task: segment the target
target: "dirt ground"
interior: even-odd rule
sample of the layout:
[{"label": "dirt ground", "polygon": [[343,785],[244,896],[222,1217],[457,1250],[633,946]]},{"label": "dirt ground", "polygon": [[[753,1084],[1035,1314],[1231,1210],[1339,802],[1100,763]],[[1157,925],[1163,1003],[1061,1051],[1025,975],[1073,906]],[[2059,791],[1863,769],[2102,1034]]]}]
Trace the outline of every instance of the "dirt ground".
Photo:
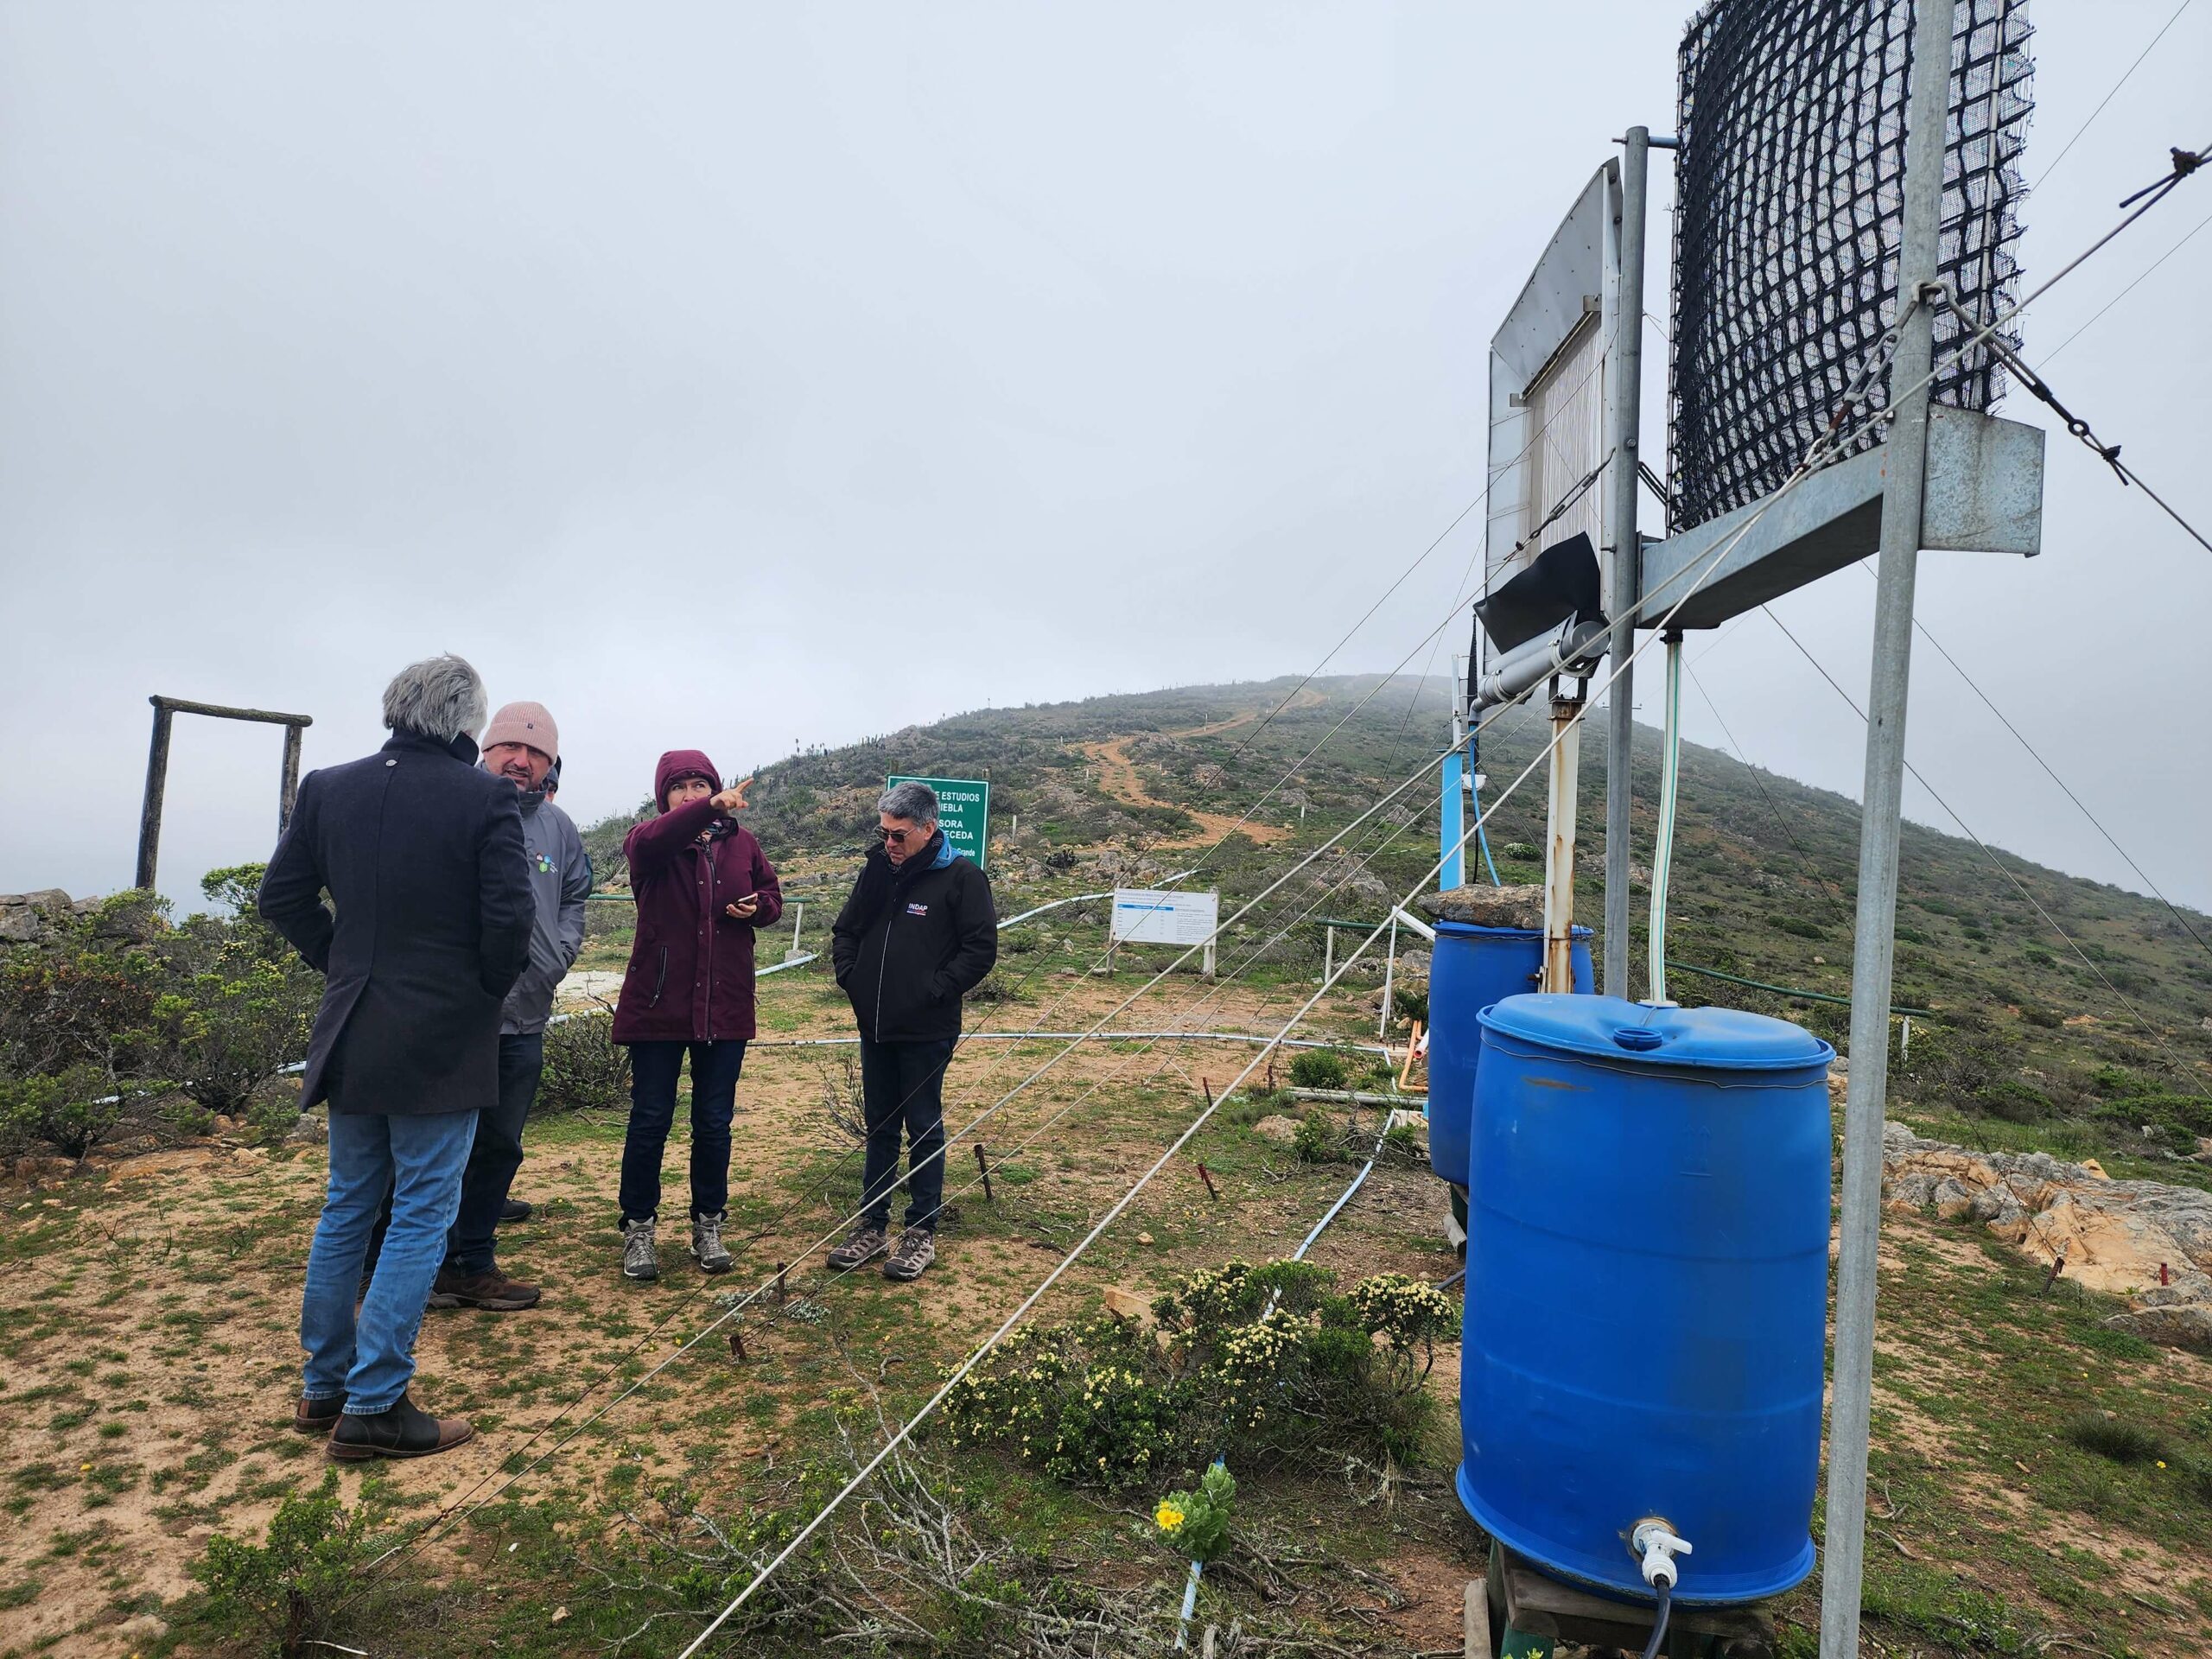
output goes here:
[{"label": "dirt ground", "polygon": [[[820,1256],[857,1192],[857,1163],[824,1109],[844,1052],[793,1045],[845,1034],[843,1005],[817,978],[791,974],[764,986],[763,1030],[742,1084],[731,1220],[741,1262],[726,1279],[699,1276],[671,1240],[658,1284],[622,1281],[613,1203],[621,1124],[572,1116],[535,1122],[517,1190],[539,1213],[501,1236],[503,1266],[545,1286],[543,1305],[521,1315],[432,1312],[418,1344],[420,1401],[475,1422],[478,1439],[446,1458],[339,1473],[349,1500],[372,1490],[429,1530],[419,1553],[437,1573],[485,1573],[475,1514],[508,1492],[574,1503],[578,1514],[620,1508],[643,1480],[682,1477],[732,1505],[774,1502],[794,1452],[823,1432],[823,1407],[864,1369],[895,1387],[925,1383],[999,1323],[1243,1065],[1250,1051],[1219,1044],[1087,1045],[1014,1093],[1062,1045],[977,1043],[962,1050],[946,1093],[953,1126],[977,1116],[995,1179],[988,1200],[966,1143],[954,1149],[939,1267],[916,1287],[825,1273]],[[251,1147],[218,1139],[0,1191],[0,1318],[7,1422],[0,1484],[15,1524],[0,1535],[0,1654],[152,1654],[212,1535],[255,1536],[283,1495],[322,1478],[321,1448],[287,1427],[298,1377],[297,1298],[325,1168],[318,1146]],[[2056,1419],[2082,1403],[2171,1414],[2212,1395],[2212,1364],[2097,1345],[2093,1310],[2063,1310],[1958,1227],[1892,1214],[1886,1232],[1870,1589],[1888,1599],[1869,1624],[1866,1653],[2033,1652],[1978,1643],[1959,1598],[1992,1592],[2067,1649],[2098,1653],[2171,1659],[2211,1651],[2212,1592],[2161,1499],[2050,1487],[2066,1450],[2012,1441],[1993,1377]],[[1483,1539],[1459,1513],[1449,1481],[1458,1352],[1440,1350],[1428,1385],[1441,1406],[1436,1455],[1374,1500],[1351,1483],[1253,1492],[1255,1534],[1287,1560],[1282,1539],[1313,1528],[1313,1558],[1341,1561],[1332,1592],[1370,1634],[1366,1652],[1433,1655],[1458,1643],[1464,1585],[1483,1569]],[[1353,1165],[1304,1165],[1253,1130],[1231,1103],[1042,1302],[1039,1319],[1095,1307],[1108,1286],[1149,1295],[1195,1267],[1287,1254],[1344,1187]],[[1445,1191],[1424,1169],[1381,1167],[1313,1251],[1348,1278],[1385,1269],[1443,1279]],[[1311,983],[1216,992],[1180,976],[1112,1025],[1262,1031],[1279,1027]],[[1141,982],[1043,969],[1014,1001],[971,1009],[974,1029],[1076,1029],[1103,1017]],[[745,1359],[730,1353],[722,1300],[768,1282],[788,1262],[786,1293],[744,1311]],[[1371,987],[1332,998],[1317,1018],[1324,1029],[1372,1032]],[[1159,1565],[1109,1540],[1100,1580],[1158,1576]],[[685,1141],[680,1127],[668,1156],[669,1212],[681,1213]],[[1818,1605],[1809,1586],[1783,1609],[1802,1631]],[[2044,1557],[2056,1513],[2079,1558]],[[1202,1156],[1220,1192],[1210,1199],[1195,1165]]]}]

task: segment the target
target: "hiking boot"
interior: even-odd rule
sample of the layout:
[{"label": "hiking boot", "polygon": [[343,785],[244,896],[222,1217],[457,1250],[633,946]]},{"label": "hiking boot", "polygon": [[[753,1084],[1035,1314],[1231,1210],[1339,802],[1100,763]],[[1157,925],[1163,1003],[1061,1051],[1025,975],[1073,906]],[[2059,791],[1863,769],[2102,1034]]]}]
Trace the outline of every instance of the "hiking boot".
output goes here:
[{"label": "hiking boot", "polygon": [[543,1294],[538,1287],[511,1278],[496,1266],[474,1274],[448,1265],[439,1268],[427,1305],[435,1308],[469,1307],[493,1312],[518,1311],[537,1306]]},{"label": "hiking boot", "polygon": [[497,1224],[517,1224],[528,1221],[534,1213],[534,1207],[528,1202],[510,1198],[505,1201]]},{"label": "hiking boot", "polygon": [[647,1217],[641,1220],[623,1222],[622,1228],[625,1241],[622,1259],[622,1272],[626,1278],[640,1281],[656,1280],[658,1276],[658,1263],[655,1240],[656,1217]]},{"label": "hiking boot", "polygon": [[734,1263],[721,1236],[724,1217],[718,1214],[714,1216],[694,1216],[692,1219],[690,1252],[702,1272],[711,1274],[728,1272]]},{"label": "hiking boot", "polygon": [[328,1441],[327,1456],[337,1461],[365,1461],[376,1459],[411,1459],[435,1455],[473,1439],[473,1427],[464,1421],[435,1419],[415,1407],[405,1393],[388,1410],[367,1415],[346,1412],[340,1417]]},{"label": "hiking boot", "polygon": [[345,1402],[344,1395],[319,1399],[303,1395],[296,1403],[291,1427],[296,1432],[311,1435],[327,1434],[336,1424],[343,1412]]},{"label": "hiking boot", "polygon": [[910,1226],[904,1231],[883,1267],[884,1277],[897,1281],[910,1281],[918,1278],[933,1263],[936,1255],[933,1230]]},{"label": "hiking boot", "polygon": [[882,1227],[864,1222],[855,1227],[845,1241],[830,1249],[826,1259],[830,1268],[840,1272],[849,1271],[883,1254],[887,1247],[887,1232]]}]

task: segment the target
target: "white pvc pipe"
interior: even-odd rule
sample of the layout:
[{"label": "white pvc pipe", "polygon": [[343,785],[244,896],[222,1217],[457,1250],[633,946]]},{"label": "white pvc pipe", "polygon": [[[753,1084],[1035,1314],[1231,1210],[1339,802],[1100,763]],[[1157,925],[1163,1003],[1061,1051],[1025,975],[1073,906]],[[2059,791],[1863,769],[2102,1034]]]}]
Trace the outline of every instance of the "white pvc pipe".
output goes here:
[{"label": "white pvc pipe", "polygon": [[1664,719],[1662,741],[1661,798],[1651,872],[1648,940],[1649,1000],[1655,1004],[1669,1001],[1666,976],[1665,934],[1672,845],[1677,817],[1680,750],[1680,718],[1682,639],[1679,632],[1669,632],[1665,640]]}]

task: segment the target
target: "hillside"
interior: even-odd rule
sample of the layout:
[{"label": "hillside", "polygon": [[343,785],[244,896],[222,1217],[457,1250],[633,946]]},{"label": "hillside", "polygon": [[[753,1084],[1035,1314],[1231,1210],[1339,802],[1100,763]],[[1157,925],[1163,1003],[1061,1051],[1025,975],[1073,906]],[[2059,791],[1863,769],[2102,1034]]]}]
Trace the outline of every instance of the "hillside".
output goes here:
[{"label": "hillside", "polygon": [[[862,849],[875,795],[888,772],[988,778],[994,786],[992,870],[1008,906],[1182,870],[1249,810],[1253,821],[1206,861],[1227,903],[1256,893],[1289,862],[1410,777],[1433,752],[1447,717],[1442,690],[1347,677],[1315,681],[1261,730],[1257,716],[1290,695],[1294,681],[1211,686],[974,713],[765,767],[753,790],[750,823],[779,865],[834,883]],[[1930,1010],[1892,1084],[1902,1115],[1990,1143],[2156,1160],[2170,1179],[2203,1179],[2206,1166],[2182,1161],[2212,1126],[2212,959],[2157,901],[1909,824],[1904,836],[1896,1002]],[[1675,961],[1789,988],[1847,995],[1859,822],[1853,802],[1685,744],[1669,955]],[[1373,921],[1434,861],[1435,785],[1426,779],[1236,931],[1224,965],[1261,946],[1256,972],[1319,964],[1322,939],[1310,925],[1266,942],[1297,911]],[[1497,810],[1489,840],[1504,880],[1541,878],[1541,772]],[[1676,997],[1787,1014],[1845,1048],[1847,1010],[1682,973],[1669,988]],[[1601,737],[1585,740],[1582,919],[1598,921],[1605,820]],[[1484,743],[1485,772],[1501,788],[1537,755],[1541,716],[1526,709],[1509,716]],[[1639,731],[1635,870],[1645,874],[1656,798],[1658,734]],[[595,825],[588,836],[600,870],[620,880],[622,817]],[[1644,925],[1637,904],[1631,989],[1643,994]]]}]

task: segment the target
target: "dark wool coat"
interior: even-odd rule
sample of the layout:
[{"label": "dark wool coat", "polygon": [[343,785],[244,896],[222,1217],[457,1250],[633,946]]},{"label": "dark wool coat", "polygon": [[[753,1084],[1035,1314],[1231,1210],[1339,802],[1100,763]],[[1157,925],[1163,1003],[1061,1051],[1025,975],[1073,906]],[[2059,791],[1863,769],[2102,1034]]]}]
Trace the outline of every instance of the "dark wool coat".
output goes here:
[{"label": "dark wool coat", "polygon": [[501,1003],[527,964],[535,911],[515,785],[478,768],[474,742],[396,733],[377,755],[308,774],[258,893],[258,909],[327,980],[311,1039],[302,1098],[305,1106],[327,1098],[335,1111],[426,1116],[483,1109],[496,1101]]},{"label": "dark wool coat", "polygon": [[960,1035],[963,997],[992,969],[996,956],[996,917],[989,880],[973,861],[953,852],[939,830],[924,848],[895,868],[880,845],[870,849],[852,893],[833,925],[833,965],[837,983],[848,993],[861,1036],[881,1042],[937,1040]]},{"label": "dark wool coat", "polygon": [[[779,920],[783,906],[778,877],[753,835],[702,798],[633,826],[623,845],[638,918],[635,937],[611,1033],[617,1042],[749,1040],[755,1034],[755,933]],[[727,915],[726,906],[750,894],[758,898],[757,912],[742,920]],[[680,776],[664,757],[657,781],[657,798],[664,804],[667,785]],[[715,776],[699,755],[698,775]]]}]

